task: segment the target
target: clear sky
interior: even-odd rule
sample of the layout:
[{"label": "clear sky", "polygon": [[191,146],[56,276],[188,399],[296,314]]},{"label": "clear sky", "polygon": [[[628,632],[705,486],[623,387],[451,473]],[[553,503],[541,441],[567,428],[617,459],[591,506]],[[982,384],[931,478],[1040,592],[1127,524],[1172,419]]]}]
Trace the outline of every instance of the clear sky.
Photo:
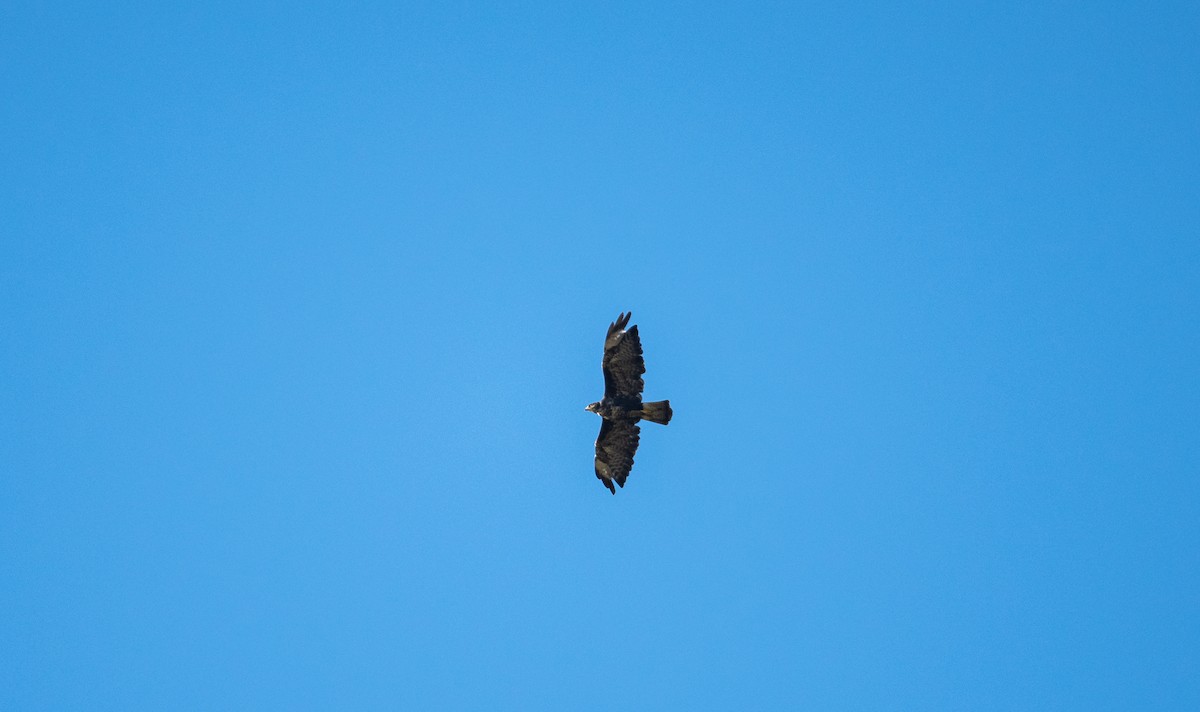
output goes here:
[{"label": "clear sky", "polygon": [[[649,3],[9,3],[0,15],[0,709],[13,710],[581,709],[1048,710],[1200,709],[1200,13],[1196,3]],[[612,497],[593,476],[592,456],[604,329],[629,309],[646,345],[648,398],[671,398],[676,418],[667,428],[647,424],[628,485]]]}]

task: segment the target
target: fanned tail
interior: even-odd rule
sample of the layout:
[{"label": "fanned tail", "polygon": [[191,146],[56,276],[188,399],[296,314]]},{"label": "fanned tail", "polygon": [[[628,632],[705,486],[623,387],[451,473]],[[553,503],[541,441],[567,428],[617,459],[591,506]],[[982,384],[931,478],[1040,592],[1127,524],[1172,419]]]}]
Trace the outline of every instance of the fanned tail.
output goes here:
[{"label": "fanned tail", "polygon": [[642,419],[665,425],[669,423],[673,414],[669,400],[664,400],[655,402],[646,402],[642,404]]}]

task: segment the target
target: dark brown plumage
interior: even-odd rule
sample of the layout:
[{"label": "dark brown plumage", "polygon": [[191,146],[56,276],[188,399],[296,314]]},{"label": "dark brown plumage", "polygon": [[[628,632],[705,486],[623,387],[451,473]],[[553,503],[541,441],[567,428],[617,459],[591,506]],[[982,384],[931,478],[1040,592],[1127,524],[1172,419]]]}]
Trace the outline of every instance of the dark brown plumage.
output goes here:
[{"label": "dark brown plumage", "polygon": [[615,494],[614,482],[622,488],[633,465],[634,456],[639,444],[640,429],[637,423],[642,419],[667,425],[673,414],[669,401],[642,402],[644,363],[642,347],[637,325],[625,330],[632,313],[622,313],[610,326],[606,335],[602,365],[605,383],[604,400],[588,405],[586,409],[601,416],[603,421],[595,446],[595,474],[611,492]]}]

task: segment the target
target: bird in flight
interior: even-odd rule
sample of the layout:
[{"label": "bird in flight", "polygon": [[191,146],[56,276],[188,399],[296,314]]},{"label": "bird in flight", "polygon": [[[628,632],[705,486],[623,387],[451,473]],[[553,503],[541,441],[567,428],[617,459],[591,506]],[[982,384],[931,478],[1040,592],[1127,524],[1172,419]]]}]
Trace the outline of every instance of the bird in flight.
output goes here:
[{"label": "bird in flight", "polygon": [[595,473],[604,485],[615,495],[614,480],[622,489],[632,466],[635,453],[639,444],[639,420],[646,420],[665,425],[669,423],[673,413],[668,400],[649,402],[642,402],[644,365],[643,352],[637,325],[626,329],[632,313],[621,313],[608,329],[604,345],[602,364],[605,386],[604,399],[589,405],[585,409],[602,417],[603,421],[595,446]]}]

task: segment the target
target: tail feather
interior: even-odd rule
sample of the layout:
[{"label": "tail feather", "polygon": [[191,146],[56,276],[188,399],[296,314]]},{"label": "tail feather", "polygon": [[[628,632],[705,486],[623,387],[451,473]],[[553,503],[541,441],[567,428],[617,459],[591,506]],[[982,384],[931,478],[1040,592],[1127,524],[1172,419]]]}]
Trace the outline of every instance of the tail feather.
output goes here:
[{"label": "tail feather", "polygon": [[656,423],[667,425],[670,421],[673,414],[669,400],[664,400],[655,402],[646,402],[642,404],[642,418]]}]

